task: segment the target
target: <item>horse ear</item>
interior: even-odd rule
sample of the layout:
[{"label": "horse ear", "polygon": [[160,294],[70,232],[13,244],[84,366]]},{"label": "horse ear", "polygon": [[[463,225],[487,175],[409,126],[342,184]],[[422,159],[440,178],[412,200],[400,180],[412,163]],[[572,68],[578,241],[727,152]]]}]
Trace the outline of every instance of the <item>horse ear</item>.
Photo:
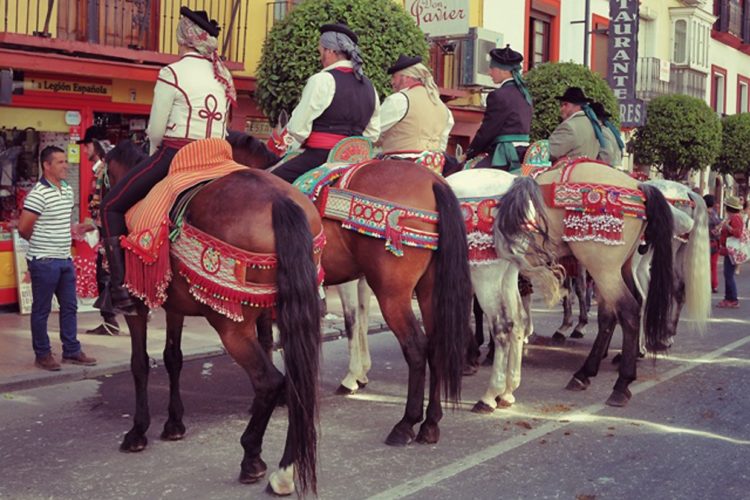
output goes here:
[{"label": "horse ear", "polygon": [[464,151],[462,146],[460,145],[462,144],[457,144],[455,150],[455,156],[459,163],[463,163],[465,159]]},{"label": "horse ear", "polygon": [[282,129],[286,127],[289,120],[289,118],[288,114],[286,110],[282,110],[279,115],[277,122],[277,128]]}]

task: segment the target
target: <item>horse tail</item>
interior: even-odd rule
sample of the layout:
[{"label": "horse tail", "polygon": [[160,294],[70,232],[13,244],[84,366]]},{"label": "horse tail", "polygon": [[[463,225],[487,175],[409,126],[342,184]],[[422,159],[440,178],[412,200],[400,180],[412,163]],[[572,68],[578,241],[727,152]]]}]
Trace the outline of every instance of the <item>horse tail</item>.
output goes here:
[{"label": "horse tail", "polygon": [[696,329],[701,333],[705,333],[707,321],[710,316],[711,308],[710,281],[710,248],[708,222],[708,210],[702,197],[690,190],[689,195],[694,204],[693,217],[694,223],[693,228],[689,235],[683,261],[675,265],[681,265],[684,271],[685,287],[685,299],[686,319],[692,321]]},{"label": "horse tail", "polygon": [[669,344],[670,331],[669,324],[674,293],[672,240],[673,236],[673,219],[670,206],[661,192],[658,188],[642,183],[640,187],[646,198],[646,218],[645,241],[653,250],[653,258],[650,269],[650,282],[645,305],[645,320],[644,324],[646,343],[646,348],[651,351],[661,351],[666,350]]},{"label": "horse tail", "polygon": [[277,302],[277,318],[286,372],[286,394],[289,419],[288,440],[294,450],[288,458],[285,454],[280,467],[286,467],[294,463],[298,481],[303,492],[309,489],[316,493],[316,472],[319,354],[321,338],[317,271],[313,256],[313,242],[306,216],[302,208],[289,198],[280,197],[273,201],[272,219],[278,263],[277,276],[278,297]]},{"label": "horse tail", "polygon": [[460,398],[465,342],[470,330],[469,321],[471,308],[472,294],[465,225],[459,203],[455,195],[445,182],[434,182],[433,187],[439,218],[438,227],[439,239],[435,257],[436,266],[433,304],[435,329],[433,337],[429,341],[435,353],[437,362],[442,368],[441,382],[445,399],[457,406]]},{"label": "horse tail", "polygon": [[[546,210],[539,186],[534,179],[527,177],[518,177],[513,182],[510,189],[502,196],[500,209],[498,211],[494,233],[495,246],[500,256],[514,263],[525,276],[534,278],[534,282],[540,286],[543,294],[550,305],[560,302],[562,296],[561,285],[564,278],[564,270],[556,261],[555,255],[549,248],[551,241],[548,228],[549,224],[546,214]],[[531,229],[539,235],[539,239],[530,236]],[[525,256],[532,256],[537,265],[531,263]]]}]

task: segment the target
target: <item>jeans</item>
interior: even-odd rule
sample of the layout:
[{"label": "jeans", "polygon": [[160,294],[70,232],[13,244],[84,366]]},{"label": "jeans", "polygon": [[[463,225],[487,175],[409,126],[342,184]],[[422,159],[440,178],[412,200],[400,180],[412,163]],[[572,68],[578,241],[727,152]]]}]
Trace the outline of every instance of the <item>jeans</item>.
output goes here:
[{"label": "jeans", "polygon": [[724,256],[724,266],[723,271],[725,282],[725,300],[732,301],[738,301],[736,282],[735,281],[735,275],[736,265],[732,263],[729,256]]},{"label": "jeans", "polygon": [[50,340],[47,331],[47,323],[51,309],[53,293],[57,298],[60,308],[59,318],[60,336],[63,348],[63,357],[75,357],[81,350],[81,346],[77,338],[77,303],[75,269],[71,259],[42,258],[36,258],[27,262],[31,278],[33,301],[31,315],[32,346],[37,357],[45,356],[51,352]]}]

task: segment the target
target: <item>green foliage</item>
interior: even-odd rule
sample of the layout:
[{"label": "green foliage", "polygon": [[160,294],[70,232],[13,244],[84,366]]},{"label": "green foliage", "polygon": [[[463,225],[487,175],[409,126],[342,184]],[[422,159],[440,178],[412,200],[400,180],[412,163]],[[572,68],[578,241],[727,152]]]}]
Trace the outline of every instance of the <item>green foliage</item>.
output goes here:
[{"label": "green foliage", "polygon": [[275,123],[282,109],[290,113],[298,102],[306,80],[321,69],[317,48],[319,37],[319,27],[323,24],[344,21],[359,35],[359,46],[364,62],[364,70],[382,97],[390,93],[390,79],[386,71],[396,60],[400,54],[421,55],[426,61],[428,48],[423,34],[401,6],[390,0],[306,0],[299,5],[283,20],[275,24],[265,40],[257,74],[256,98],[271,122]]},{"label": "green foliage", "polygon": [[684,180],[691,171],[700,170],[714,163],[720,152],[722,141],[721,123],[716,113],[701,99],[684,95],[665,95],[654,99],[648,105],[646,123],[636,131],[634,140],[630,144],[631,150],[635,155],[636,163],[656,166],[667,180]]},{"label": "green foliage", "polygon": [[726,116],[722,121],[723,141],[720,154],[715,164],[716,169],[723,173],[741,173],[750,174],[750,113],[743,113],[734,115]]},{"label": "green foliage", "polygon": [[560,113],[559,102],[554,97],[562,95],[568,87],[580,87],[588,97],[603,104],[605,108],[612,116],[612,122],[619,126],[619,107],[611,89],[605,80],[598,74],[579,64],[567,62],[568,63],[548,63],[537,65],[524,76],[534,102],[534,111],[531,128],[531,141],[548,138],[560,122]]}]

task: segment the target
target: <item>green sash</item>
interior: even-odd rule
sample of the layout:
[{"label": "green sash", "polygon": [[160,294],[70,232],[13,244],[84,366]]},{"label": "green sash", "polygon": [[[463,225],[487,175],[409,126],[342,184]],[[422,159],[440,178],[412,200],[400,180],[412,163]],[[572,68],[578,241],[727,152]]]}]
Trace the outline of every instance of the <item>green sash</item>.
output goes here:
[{"label": "green sash", "polygon": [[528,134],[511,134],[507,135],[501,135],[496,137],[492,144],[495,147],[491,163],[492,167],[502,167],[508,170],[520,169],[521,162],[519,158],[513,142],[527,142],[531,139]]}]

